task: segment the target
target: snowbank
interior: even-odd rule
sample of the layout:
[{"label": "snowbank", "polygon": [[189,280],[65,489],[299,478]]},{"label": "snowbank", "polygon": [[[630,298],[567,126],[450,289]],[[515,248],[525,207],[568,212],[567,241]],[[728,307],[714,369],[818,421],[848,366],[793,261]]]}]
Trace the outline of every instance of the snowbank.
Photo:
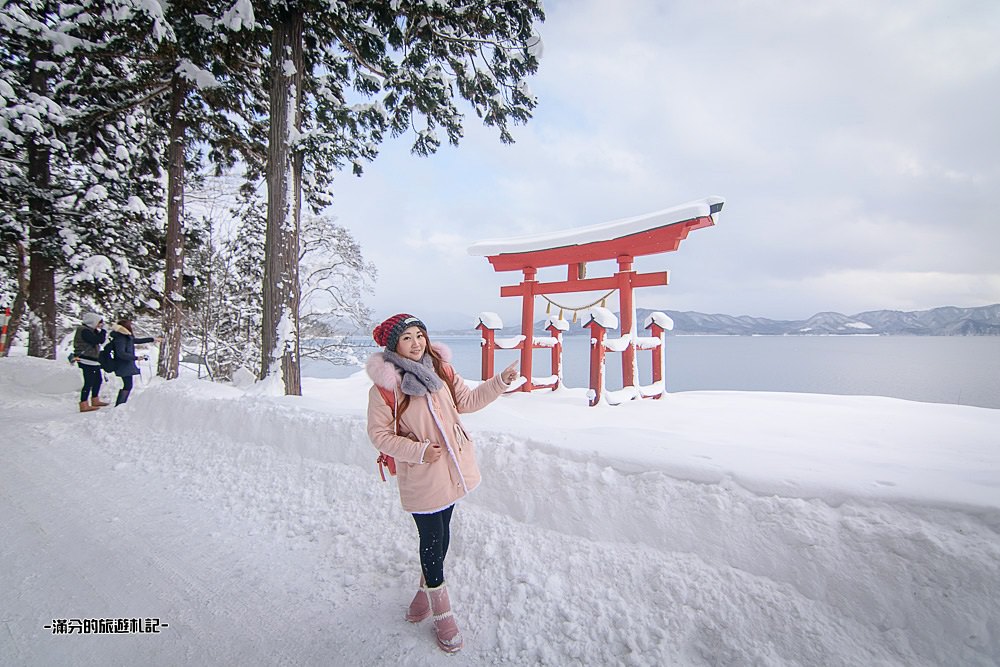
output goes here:
[{"label": "snowbank", "polygon": [[[1000,411],[878,398],[730,392],[693,392],[614,407],[587,408],[582,389],[503,397],[485,411],[465,418],[477,444],[485,482],[457,512],[456,545],[448,561],[468,639],[460,663],[575,664],[995,664],[1000,658],[1000,446]],[[367,379],[358,375],[344,380],[306,380],[304,398],[253,396],[236,389],[183,378],[140,388],[125,407],[72,417],[74,441],[108,456],[115,476],[158,481],[163,487],[272,536],[281,549],[314,551],[319,572],[342,569],[343,576],[313,575],[333,606],[363,583],[376,597],[353,611],[377,638],[358,647],[349,633],[341,638],[358,664],[422,664],[438,658],[427,630],[397,620],[411,593],[415,558],[411,525],[397,504],[394,485],[379,481],[363,423]],[[30,359],[0,361],[5,431],[33,420],[52,441],[63,437],[79,374],[67,365]],[[14,657],[45,662],[45,642],[24,640]],[[51,615],[52,601],[27,598],[21,604]],[[280,650],[263,646],[257,658],[274,662]],[[295,616],[298,601],[290,596],[278,611]],[[270,568],[250,576],[273,580],[281,580]]]}]

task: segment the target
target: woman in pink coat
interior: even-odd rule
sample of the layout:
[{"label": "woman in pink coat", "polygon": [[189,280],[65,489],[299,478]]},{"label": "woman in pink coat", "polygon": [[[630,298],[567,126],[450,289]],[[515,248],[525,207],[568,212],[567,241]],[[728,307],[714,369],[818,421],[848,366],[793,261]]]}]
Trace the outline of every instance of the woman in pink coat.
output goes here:
[{"label": "woman in pink coat", "polygon": [[403,508],[412,514],[418,530],[420,562],[422,573],[420,586],[406,614],[407,621],[419,622],[433,614],[435,635],[440,649],[450,653],[458,651],[464,643],[452,611],[444,578],[444,562],[450,539],[450,522],[455,503],[477,487],[481,479],[473,445],[458,416],[481,409],[497,398],[517,376],[517,362],[475,389],[470,389],[449,363],[450,352],[444,345],[431,345],[424,323],[417,318],[404,313],[390,317],[373,330],[373,338],[385,351],[372,355],[367,364],[367,372],[375,384],[368,393],[368,434],[375,447],[396,460],[399,492]]}]

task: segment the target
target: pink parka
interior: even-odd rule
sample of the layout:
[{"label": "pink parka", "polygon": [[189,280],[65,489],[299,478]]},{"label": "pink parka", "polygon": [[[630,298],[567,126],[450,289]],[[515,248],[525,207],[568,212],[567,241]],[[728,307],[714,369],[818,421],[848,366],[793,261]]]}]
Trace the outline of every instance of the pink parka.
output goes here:
[{"label": "pink parka", "polygon": [[[471,390],[456,372],[454,376],[456,404],[446,383],[441,389],[425,396],[412,396],[408,406],[401,416],[398,435],[394,431],[393,409],[388,406],[378,387],[393,391],[398,405],[403,398],[400,388],[402,376],[395,366],[384,359],[382,353],[376,353],[367,361],[366,370],[375,385],[370,389],[367,416],[369,437],[376,449],[394,457],[397,465],[397,480],[402,507],[409,513],[432,513],[446,508],[476,488],[481,480],[473,443],[461,423],[459,415],[480,410],[501,395],[507,387],[498,375]],[[434,463],[420,463],[428,443],[442,445],[442,456]],[[433,349],[445,360],[451,359],[450,349],[436,342]]]}]

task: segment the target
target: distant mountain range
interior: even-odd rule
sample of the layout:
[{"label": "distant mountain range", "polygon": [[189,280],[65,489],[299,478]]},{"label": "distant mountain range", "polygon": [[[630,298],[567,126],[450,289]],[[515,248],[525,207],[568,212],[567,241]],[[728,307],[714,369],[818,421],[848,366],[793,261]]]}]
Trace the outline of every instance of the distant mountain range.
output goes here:
[{"label": "distant mountain range", "polygon": [[[822,312],[804,320],[774,320],[765,318],[681,311],[661,310],[674,321],[674,328],[667,335],[910,335],[933,336],[971,336],[1000,335],[1000,304],[973,308],[943,307],[930,310],[908,312],[888,310],[869,311],[852,315],[846,315],[834,312]],[[512,336],[521,332],[516,324],[496,332],[502,336]],[[637,315],[640,327],[653,310],[637,308]],[[579,335],[588,333],[577,322],[566,335]],[[543,332],[544,319],[536,322],[536,332]],[[468,334],[468,330],[441,333]]]}]

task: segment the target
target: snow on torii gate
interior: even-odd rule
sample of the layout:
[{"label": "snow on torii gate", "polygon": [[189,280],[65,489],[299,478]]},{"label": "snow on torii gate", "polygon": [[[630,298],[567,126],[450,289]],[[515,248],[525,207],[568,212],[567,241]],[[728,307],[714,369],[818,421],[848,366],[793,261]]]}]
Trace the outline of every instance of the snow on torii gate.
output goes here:
[{"label": "snow on torii gate", "polygon": [[[536,388],[532,382],[532,356],[534,347],[534,298],[539,295],[610,290],[619,291],[620,331],[623,337],[630,336],[631,342],[622,351],[623,386],[632,387],[636,383],[635,348],[635,311],[633,291],[636,287],[668,285],[668,271],[638,274],[631,268],[635,257],[675,251],[691,231],[714,225],[724,203],[724,198],[713,196],[644,215],[554,233],[481,241],[469,247],[469,254],[487,257],[496,272],[521,271],[524,279],[518,285],[501,286],[500,296],[522,296],[520,361],[521,373],[525,381],[518,390],[529,391]],[[610,277],[584,278],[586,262],[617,259],[618,271]],[[567,265],[567,280],[541,283],[536,280],[538,268]],[[595,387],[597,355],[591,354],[591,389],[599,393],[591,399],[592,406],[600,398],[601,387]],[[487,379],[486,356],[484,355],[483,379]]]}]

